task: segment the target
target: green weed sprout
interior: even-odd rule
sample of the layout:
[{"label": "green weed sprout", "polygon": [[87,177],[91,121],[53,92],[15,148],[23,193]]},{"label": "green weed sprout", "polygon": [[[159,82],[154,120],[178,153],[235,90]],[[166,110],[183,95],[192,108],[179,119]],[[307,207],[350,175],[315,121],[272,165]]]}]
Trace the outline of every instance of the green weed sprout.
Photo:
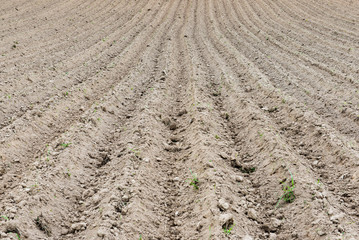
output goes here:
[{"label": "green weed sprout", "polygon": [[225,228],[223,229],[224,233],[228,235],[232,233],[231,232],[234,226],[235,226],[234,222],[230,227],[229,229],[227,228]]},{"label": "green weed sprout", "polygon": [[192,176],[192,178],[190,180],[190,186],[191,184],[194,188],[195,189],[199,189],[198,185],[199,183],[199,181],[197,175],[192,172],[190,168],[190,172]]},{"label": "green weed sprout", "polygon": [[72,144],[70,143],[63,143],[60,145],[64,148],[66,148],[70,146]]},{"label": "green weed sprout", "polygon": [[294,190],[295,186],[293,176],[291,172],[289,170],[289,172],[291,176],[291,185],[283,185],[283,193],[279,200],[278,201],[275,207],[276,210],[278,206],[282,199],[286,202],[289,203],[293,202],[295,199],[296,198],[294,194]]},{"label": "green weed sprout", "polygon": [[140,150],[135,150],[137,149],[130,148],[129,150],[134,153],[135,156],[138,157],[140,156]]}]

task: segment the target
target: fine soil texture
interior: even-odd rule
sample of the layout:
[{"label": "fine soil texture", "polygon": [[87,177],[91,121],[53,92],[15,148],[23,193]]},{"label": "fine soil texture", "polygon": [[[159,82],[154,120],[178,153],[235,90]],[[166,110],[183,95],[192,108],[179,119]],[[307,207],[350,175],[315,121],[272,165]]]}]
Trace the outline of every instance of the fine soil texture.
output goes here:
[{"label": "fine soil texture", "polygon": [[274,240],[359,240],[359,2],[355,0],[61,0],[1,0],[0,7],[0,239],[61,240],[201,240],[205,239]]}]

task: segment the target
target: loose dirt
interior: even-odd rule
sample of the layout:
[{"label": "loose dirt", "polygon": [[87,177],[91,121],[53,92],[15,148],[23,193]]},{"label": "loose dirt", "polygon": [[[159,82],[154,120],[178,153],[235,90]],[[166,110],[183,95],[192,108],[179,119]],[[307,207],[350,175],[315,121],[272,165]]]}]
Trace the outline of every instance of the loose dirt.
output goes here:
[{"label": "loose dirt", "polygon": [[0,6],[0,239],[58,239],[161,240],[234,239],[246,240],[269,239],[287,240],[292,239],[359,239],[359,18],[357,1],[323,0],[136,0],[63,0],[2,0]]}]

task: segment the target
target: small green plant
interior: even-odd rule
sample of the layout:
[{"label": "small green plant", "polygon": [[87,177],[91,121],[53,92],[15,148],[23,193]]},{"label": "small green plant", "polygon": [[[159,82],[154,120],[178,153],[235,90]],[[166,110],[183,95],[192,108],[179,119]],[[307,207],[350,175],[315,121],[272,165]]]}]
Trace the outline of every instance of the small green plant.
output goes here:
[{"label": "small green plant", "polygon": [[140,150],[135,150],[137,149],[130,148],[129,150],[134,153],[135,156],[138,157],[140,156]]},{"label": "small green plant", "polygon": [[322,183],[319,178],[318,180],[317,178],[317,183],[319,187],[320,188],[321,188],[323,184]]},{"label": "small green plant", "polygon": [[7,221],[10,219],[6,216],[4,215],[3,215],[0,217]]},{"label": "small green plant", "polygon": [[31,185],[31,188],[37,188],[38,187],[38,183],[36,181],[35,184]]},{"label": "small green plant", "polygon": [[278,206],[282,199],[286,202],[289,203],[293,202],[295,199],[296,198],[294,192],[295,185],[293,176],[291,172],[289,170],[289,172],[291,176],[291,181],[290,185],[284,185],[283,183],[283,193],[279,200],[278,201],[275,207],[276,210]]},{"label": "small green plant", "polygon": [[66,91],[65,93],[64,91],[64,96],[66,96],[66,98],[69,94],[70,93]]},{"label": "small green plant", "polygon": [[46,159],[45,159],[48,163],[50,160],[51,151],[49,145],[50,144],[46,144],[47,149],[46,154]]},{"label": "small green plant", "polygon": [[18,240],[21,240],[20,235],[18,232],[9,232],[7,233],[11,233],[15,234]]},{"label": "small green plant", "polygon": [[70,147],[69,146],[73,143],[63,143],[60,145],[64,148]]},{"label": "small green plant", "polygon": [[17,48],[18,43],[19,45],[18,41],[14,41],[14,45],[13,43],[12,48],[13,49]]},{"label": "small green plant", "polygon": [[190,180],[190,185],[192,185],[195,190],[196,188],[196,190],[200,188],[198,187],[199,181],[197,175],[191,171],[191,168],[190,171],[192,178],[188,180]]},{"label": "small green plant", "polygon": [[248,174],[252,173],[256,171],[256,168],[254,167],[250,167],[240,166],[239,169],[242,173],[246,173]]},{"label": "small green plant", "polygon": [[235,226],[234,222],[229,228],[226,228],[226,227],[223,229],[224,233],[228,235],[232,233],[231,232],[234,226]]},{"label": "small green plant", "polygon": [[139,240],[142,240],[142,234],[140,234]]},{"label": "small green plant", "polygon": [[71,174],[69,169],[67,169],[67,173],[66,173],[68,177],[71,177]]},{"label": "small green plant", "polygon": [[217,135],[215,135],[215,139],[219,139],[221,138]]}]

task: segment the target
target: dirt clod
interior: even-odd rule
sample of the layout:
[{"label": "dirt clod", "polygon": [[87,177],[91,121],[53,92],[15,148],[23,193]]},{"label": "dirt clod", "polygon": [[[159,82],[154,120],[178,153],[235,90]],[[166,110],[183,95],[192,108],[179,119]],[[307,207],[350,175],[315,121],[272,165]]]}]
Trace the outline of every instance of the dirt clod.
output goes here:
[{"label": "dirt clod", "polygon": [[48,236],[52,235],[51,234],[51,227],[50,229],[48,221],[44,218],[42,214],[38,216],[35,220],[35,222],[38,228],[42,231]]},{"label": "dirt clod", "polygon": [[254,240],[252,236],[248,235],[246,235],[241,239],[244,240]]},{"label": "dirt clod", "polygon": [[171,122],[171,124],[169,126],[170,130],[176,130],[177,128],[177,124],[175,122]]},{"label": "dirt clod", "polygon": [[258,220],[258,215],[257,211],[252,208],[250,208],[247,213],[247,214],[249,218],[254,220]]},{"label": "dirt clod", "polygon": [[220,199],[218,203],[218,208],[219,206],[220,210],[225,211],[229,209],[229,204],[224,200],[226,199]]},{"label": "dirt clod", "polygon": [[233,215],[229,213],[225,214],[221,214],[219,218],[220,225],[221,225],[223,229],[228,229],[232,226],[234,222],[233,217]]},{"label": "dirt clod", "polygon": [[178,116],[182,116],[186,114],[187,114],[187,110],[186,109],[182,109],[182,110],[178,112]]},{"label": "dirt clod", "polygon": [[167,117],[162,120],[162,121],[166,126],[170,126],[171,122],[170,118]]},{"label": "dirt clod", "polygon": [[80,223],[76,223],[72,224],[70,228],[72,232],[74,232],[84,230],[86,229],[87,224],[83,222],[78,222]]}]

